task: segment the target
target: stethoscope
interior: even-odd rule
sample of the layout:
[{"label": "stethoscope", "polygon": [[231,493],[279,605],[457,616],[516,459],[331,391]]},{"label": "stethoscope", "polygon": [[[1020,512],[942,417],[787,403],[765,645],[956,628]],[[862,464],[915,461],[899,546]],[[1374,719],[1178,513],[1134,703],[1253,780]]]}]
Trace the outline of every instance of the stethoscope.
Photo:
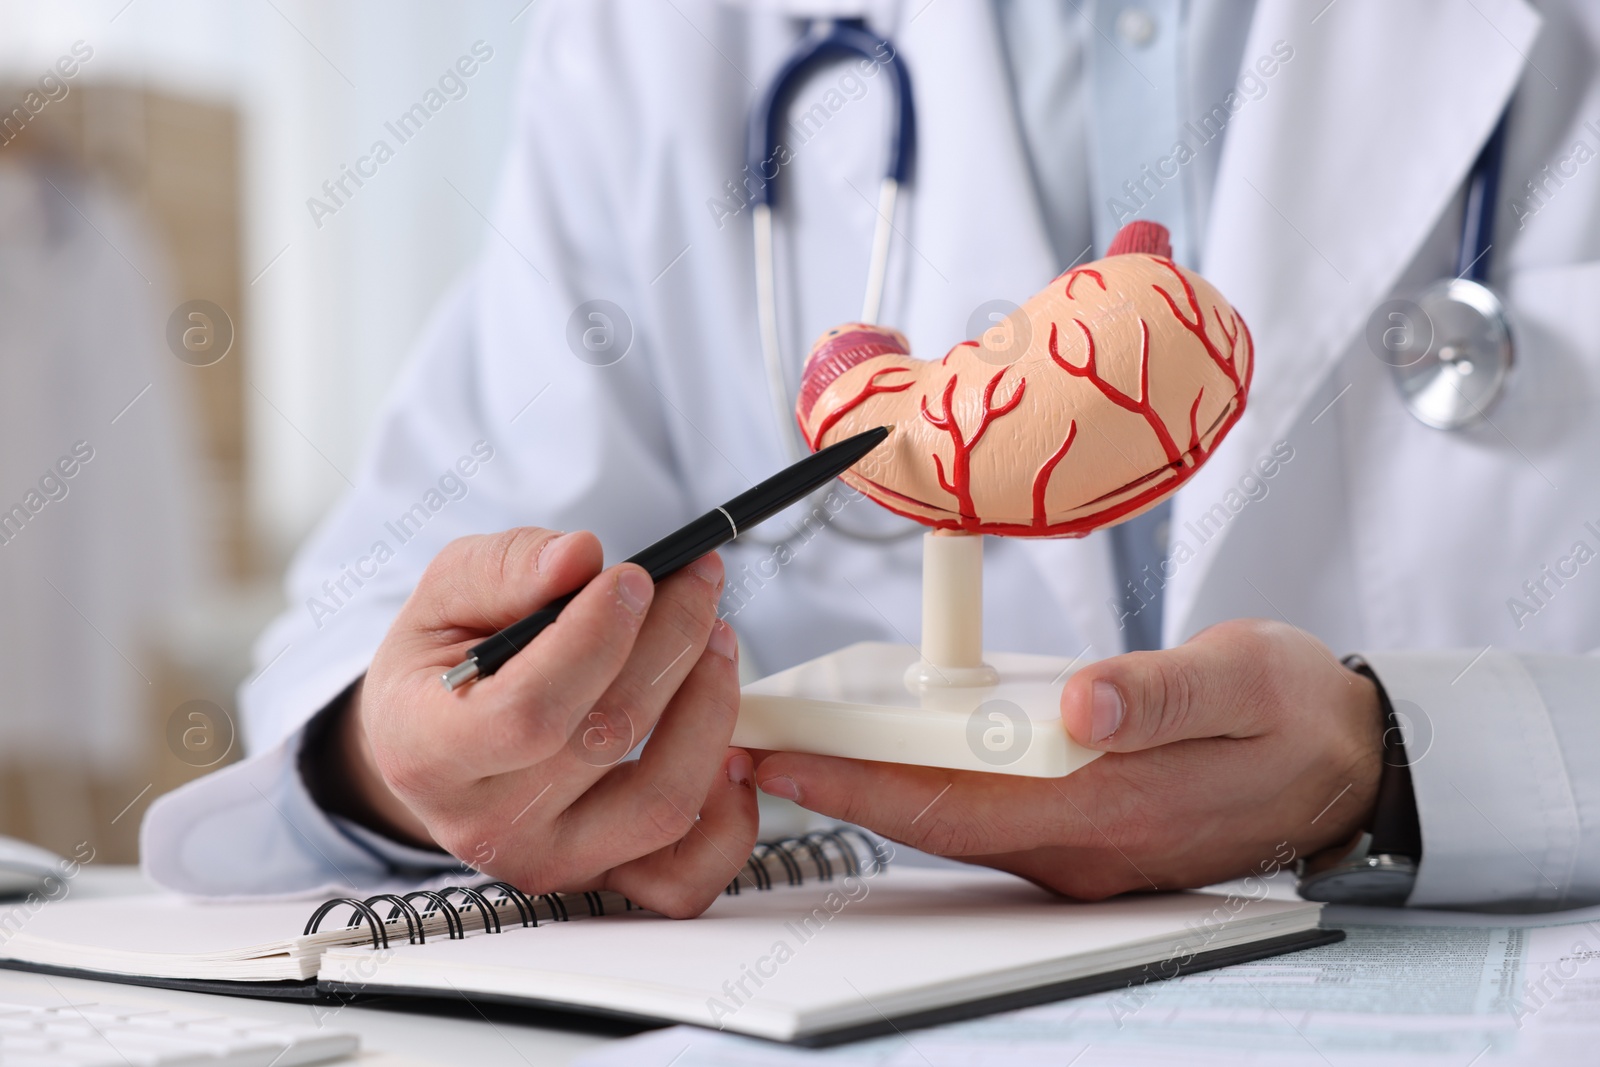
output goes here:
[{"label": "stethoscope", "polygon": [[1504,392],[1515,352],[1510,320],[1502,300],[1488,282],[1506,125],[1504,113],[1474,162],[1467,184],[1456,276],[1432,284],[1410,301],[1391,301],[1382,308],[1388,312],[1374,319],[1376,333],[1368,338],[1372,348],[1390,367],[1401,399],[1408,411],[1425,425],[1450,432],[1487,422],[1487,411]]},{"label": "stethoscope", "polygon": [[[759,332],[772,412],[786,451],[796,461],[811,452],[798,435],[779,334],[774,246],[774,212],[776,208],[783,119],[801,82],[820,64],[839,59],[864,59],[888,71],[895,92],[887,161],[878,194],[877,211],[860,322],[875,323],[881,311],[896,205],[900,189],[908,183],[915,152],[915,117],[910,77],[890,43],[867,28],[864,19],[816,20],[777,72],[752,113],[749,126],[746,173],[758,179],[752,197],[755,275]],[[836,513],[828,527],[853,540],[876,543],[895,542],[924,532],[922,525],[897,522],[892,530],[874,531],[848,528]],[[743,539],[765,544],[786,543],[801,535],[797,533],[775,543],[747,534]]]}]

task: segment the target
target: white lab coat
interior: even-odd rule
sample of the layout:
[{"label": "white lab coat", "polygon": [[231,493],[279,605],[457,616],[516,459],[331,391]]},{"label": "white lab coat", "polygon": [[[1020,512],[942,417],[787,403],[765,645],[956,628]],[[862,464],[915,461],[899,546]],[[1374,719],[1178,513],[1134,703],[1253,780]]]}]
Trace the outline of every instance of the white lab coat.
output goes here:
[{"label": "white lab coat", "polygon": [[[1578,139],[1600,147],[1584,120],[1600,117],[1600,13],[1574,0],[1540,15],[1523,0],[1306,5],[1262,0],[1244,52],[1247,64],[1285,40],[1295,56],[1229,121],[1200,266],[1251,324],[1259,357],[1248,410],[1226,442],[1176,498],[1172,531],[1196,550],[1165,587],[1168,644],[1230,616],[1279,616],[1318,635],[1338,651],[1367,653],[1391,695],[1422,723],[1414,773],[1426,851],[1412,903],[1435,905],[1600,898],[1600,661],[1582,654],[1600,645],[1600,561],[1582,566],[1518,621],[1506,603],[1583,541],[1600,550],[1600,418],[1600,162],[1582,166],[1523,220],[1506,203]],[[144,829],[145,862],[158,880],[201,893],[309,885],[347,842],[295,790],[291,748],[304,721],[358,677],[425,563],[451,537],[525,523],[596,530],[614,560],[784,464],[758,355],[748,210],[720,221],[711,206],[741,174],[746,109],[800,30],[779,13],[705,0],[623,4],[582,0],[541,6],[527,63],[520,123],[480,268],[446,302],[387,409],[358,482],[292,567],[290,608],[260,642],[260,672],[242,691],[251,760],[158,801]],[[1031,186],[990,5],[949,2],[922,9],[870,2],[866,11],[911,67],[920,122],[915,189],[902,205],[883,314],[925,358],[941,355],[984,301],[1028,297],[1057,272]],[[1496,279],[1517,321],[1520,364],[1491,425],[1459,434],[1429,430],[1408,416],[1363,335],[1370,311],[1388,296],[1452,273],[1463,179],[1515,87],[1496,244]],[[751,590],[733,621],[760,667],[772,671],[859,638],[917,639],[918,544],[868,547],[825,533],[764,584],[759,545],[727,549],[731,583]],[[857,314],[881,150],[881,88],[835,112],[786,173],[780,258],[791,360],[823,329]],[[1103,656],[1121,651],[1107,539],[989,542],[985,634],[991,648]],[[568,317],[593,298],[624,307],[635,335],[626,358],[605,368],[576,359],[567,341]],[[402,548],[386,524],[410,508],[479,440],[495,452]],[[381,541],[399,550],[333,612],[314,623],[307,600]],[[1269,480],[1248,477],[1273,452],[1293,451]],[[334,866],[355,882],[379,868]],[[820,74],[803,108],[833,80]]]}]

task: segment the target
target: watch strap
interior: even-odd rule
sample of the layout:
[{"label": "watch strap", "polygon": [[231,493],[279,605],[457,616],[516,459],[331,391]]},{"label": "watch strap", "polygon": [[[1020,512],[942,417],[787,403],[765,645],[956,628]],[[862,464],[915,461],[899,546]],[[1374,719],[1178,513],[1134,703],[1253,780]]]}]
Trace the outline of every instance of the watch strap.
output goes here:
[{"label": "watch strap", "polygon": [[1400,720],[1381,682],[1368,664],[1357,655],[1344,659],[1344,665],[1372,682],[1376,688],[1383,716],[1382,765],[1373,815],[1367,829],[1371,836],[1367,854],[1403,856],[1419,863],[1422,857],[1422,838],[1411,773],[1404,742],[1408,724]]}]

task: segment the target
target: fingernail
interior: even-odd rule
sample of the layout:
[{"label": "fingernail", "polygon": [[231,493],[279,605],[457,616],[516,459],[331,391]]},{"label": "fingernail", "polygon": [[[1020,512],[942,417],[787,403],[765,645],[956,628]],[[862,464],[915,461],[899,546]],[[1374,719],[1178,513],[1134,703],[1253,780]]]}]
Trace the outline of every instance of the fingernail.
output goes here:
[{"label": "fingernail", "polygon": [[549,538],[541,545],[535,558],[535,573],[544,573],[546,559],[548,554],[552,549],[572,536],[570,533],[558,533],[557,536]]},{"label": "fingernail", "polygon": [[800,791],[796,782],[788,776],[777,776],[763,781],[759,785],[761,791],[773,796],[797,802],[800,800]]},{"label": "fingernail", "polygon": [[688,569],[693,575],[714,588],[720,587],[723,579],[724,569],[719,557],[714,554],[709,554],[689,564]]},{"label": "fingernail", "polygon": [[632,613],[642,616],[646,610],[653,592],[653,585],[647,573],[636,567],[629,566],[618,575],[617,590],[619,598]]},{"label": "fingernail", "polygon": [[1092,707],[1091,740],[1094,744],[1102,742],[1111,737],[1119,728],[1125,716],[1125,706],[1123,698],[1117,687],[1111,682],[1099,680],[1092,684]]},{"label": "fingernail", "polygon": [[721,619],[717,619],[713,626],[708,641],[708,648],[713,652],[731,661],[736,661],[738,648],[737,637],[731,626]]},{"label": "fingernail", "polygon": [[743,752],[739,752],[730,758],[727,764],[726,771],[729,781],[737,785],[749,785],[753,777],[754,766],[751,757]]}]

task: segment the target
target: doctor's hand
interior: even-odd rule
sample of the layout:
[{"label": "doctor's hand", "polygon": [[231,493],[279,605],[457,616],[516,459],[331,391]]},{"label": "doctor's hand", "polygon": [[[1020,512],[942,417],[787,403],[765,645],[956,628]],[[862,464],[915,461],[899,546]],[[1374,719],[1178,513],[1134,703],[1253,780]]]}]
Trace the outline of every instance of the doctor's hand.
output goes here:
[{"label": "doctor's hand", "polygon": [[1211,627],[1176,649],[1120,655],[1088,666],[1072,676],[1062,694],[1062,715],[1072,737],[1107,754],[1063,779],[1038,779],[878,763],[790,753],[767,755],[756,768],[761,789],[926,851],[1011,871],[1075,899],[1097,899],[1127,891],[1197,887],[1247,875],[1265,873],[1356,837],[1374,808],[1382,756],[1382,714],[1375,684],[1346,668],[1315,638],[1286,624],[1240,619]]},{"label": "doctor's hand", "polygon": [[[653,587],[646,571],[627,563],[602,571],[602,548],[591,534],[524,529],[454,541],[432,562],[375,655],[368,673],[305,761],[308,783],[323,807],[403,841],[446,850],[472,867],[532,892],[612,889],[659,913],[687,917],[703,911],[736,875],[756,839],[757,814],[750,755],[728,747],[738,705],[737,644],[733,630],[715,616],[724,570],[714,553]],[[579,587],[581,591],[555,622],[496,673],[451,693],[439,678],[484,637]],[[645,735],[651,735],[637,761],[622,759]]]}]

